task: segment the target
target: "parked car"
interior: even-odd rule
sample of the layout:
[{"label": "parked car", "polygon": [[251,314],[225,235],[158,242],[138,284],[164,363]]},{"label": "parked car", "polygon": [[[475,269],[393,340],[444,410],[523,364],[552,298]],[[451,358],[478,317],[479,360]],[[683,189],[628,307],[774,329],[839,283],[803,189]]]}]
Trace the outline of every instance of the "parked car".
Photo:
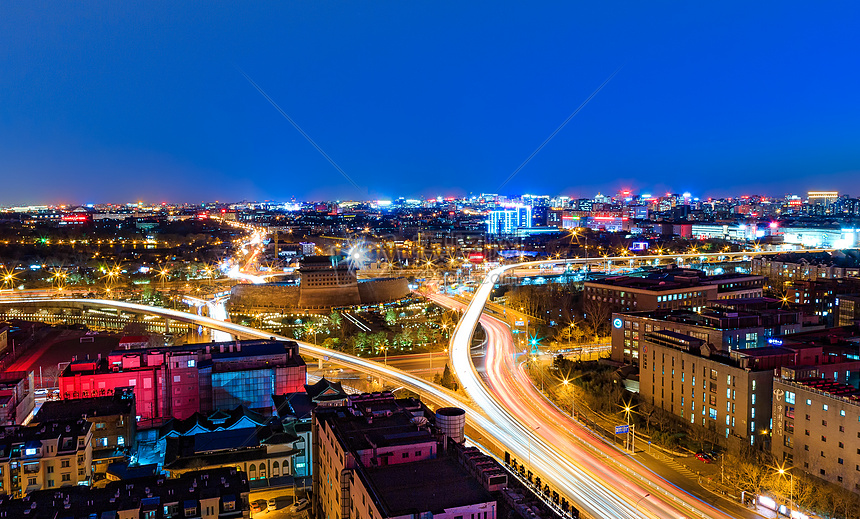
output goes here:
[{"label": "parked car", "polygon": [[277,502],[276,498],[270,498],[267,503],[267,509],[268,511],[272,511],[277,510]]},{"label": "parked car", "polygon": [[262,512],[267,509],[267,504],[266,500],[261,499],[251,502],[251,512],[256,513]]},{"label": "parked car", "polygon": [[700,451],[695,454],[697,458],[705,463],[711,463],[712,459],[705,453]]},{"label": "parked car", "polygon": [[291,513],[295,513],[303,510],[308,507],[309,503],[308,499],[302,498],[294,502],[287,510]]}]

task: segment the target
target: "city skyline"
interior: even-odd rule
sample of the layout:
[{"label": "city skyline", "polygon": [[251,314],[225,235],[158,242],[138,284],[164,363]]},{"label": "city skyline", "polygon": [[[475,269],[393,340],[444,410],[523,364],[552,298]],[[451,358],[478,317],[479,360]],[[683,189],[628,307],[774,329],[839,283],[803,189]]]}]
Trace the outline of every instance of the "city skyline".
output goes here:
[{"label": "city skyline", "polygon": [[[848,66],[856,40],[849,23],[857,6],[800,7],[731,5],[719,8],[612,6],[481,4],[429,10],[423,5],[380,4],[372,8],[311,4],[197,8],[163,4],[141,8],[103,4],[84,11],[59,4],[49,11],[5,5],[0,87],[6,95],[0,111],[0,168],[7,179],[0,205],[138,200],[192,202],[201,200],[376,199],[494,192],[560,124],[616,70],[614,78],[503,188],[502,193],[537,192],[583,197],[625,189],[704,193],[717,198],[731,193],[776,195],[822,188],[857,193],[859,103],[854,96],[860,75]],[[359,186],[356,190],[243,76],[244,72]]]}]

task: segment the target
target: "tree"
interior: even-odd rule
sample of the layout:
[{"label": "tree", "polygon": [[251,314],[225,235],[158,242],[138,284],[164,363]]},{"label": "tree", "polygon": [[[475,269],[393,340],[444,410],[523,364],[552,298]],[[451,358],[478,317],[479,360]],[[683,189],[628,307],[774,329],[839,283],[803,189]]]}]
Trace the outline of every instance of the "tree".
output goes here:
[{"label": "tree", "polygon": [[41,371],[42,379],[40,382],[41,387],[56,387],[58,383],[58,378],[61,373],[61,371],[58,366],[54,365],[46,367]]},{"label": "tree", "polygon": [[391,326],[395,325],[397,320],[397,315],[396,313],[392,308],[385,313],[385,319],[386,325]]},{"label": "tree", "polygon": [[585,315],[585,319],[588,327],[596,337],[601,335],[608,326],[612,311],[611,306],[607,303],[590,299],[586,299],[583,308]]},{"label": "tree", "polygon": [[446,363],[440,382],[442,386],[448,389],[453,389],[455,383],[453,375],[450,368],[448,364]]},{"label": "tree", "polygon": [[354,352],[362,353],[370,344],[370,339],[368,335],[364,332],[358,332],[354,337]]},{"label": "tree", "polygon": [[337,311],[332,311],[329,317],[329,321],[331,325],[334,330],[339,330],[341,333],[341,338],[345,337],[344,336],[344,329],[342,325],[342,318],[341,314]]},{"label": "tree", "polygon": [[380,331],[381,332],[376,332],[370,335],[370,341],[374,349],[377,353],[388,347],[389,341],[387,333]]},{"label": "tree", "polygon": [[395,336],[394,342],[402,348],[411,349],[413,342],[412,332],[410,328],[405,328]]}]

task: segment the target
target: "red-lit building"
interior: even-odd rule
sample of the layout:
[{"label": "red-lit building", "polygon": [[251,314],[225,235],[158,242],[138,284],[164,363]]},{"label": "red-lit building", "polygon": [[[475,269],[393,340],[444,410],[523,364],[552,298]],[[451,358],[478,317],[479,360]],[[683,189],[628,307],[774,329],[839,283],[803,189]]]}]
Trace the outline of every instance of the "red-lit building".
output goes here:
[{"label": "red-lit building", "polygon": [[141,427],[155,426],[171,418],[184,419],[196,413],[242,405],[268,415],[272,412],[272,395],[302,391],[306,380],[306,365],[298,353],[298,345],[293,342],[263,341],[238,341],[234,342],[191,344],[180,346],[113,351],[107,358],[73,360],[59,378],[60,396],[64,399],[85,398],[112,394],[116,388],[133,387],[137,404],[137,414]]}]

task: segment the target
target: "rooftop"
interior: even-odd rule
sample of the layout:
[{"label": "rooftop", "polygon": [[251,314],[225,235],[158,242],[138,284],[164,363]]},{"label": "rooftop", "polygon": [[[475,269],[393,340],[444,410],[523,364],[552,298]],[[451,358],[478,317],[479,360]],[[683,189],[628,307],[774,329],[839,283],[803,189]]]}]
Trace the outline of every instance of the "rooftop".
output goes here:
[{"label": "rooftop", "polygon": [[642,277],[638,276],[623,276],[609,277],[599,281],[586,281],[590,284],[605,285],[657,292],[675,290],[687,288],[715,286],[738,280],[762,277],[743,273],[729,273],[713,276],[707,276],[703,270],[675,267],[668,267],[655,270]]},{"label": "rooftop", "polygon": [[493,497],[477,482],[454,457],[445,456],[440,458],[408,463],[365,469],[370,482],[381,502],[382,512],[386,517],[390,517],[429,512],[439,514],[450,508],[495,501]]},{"label": "rooftop", "polygon": [[850,385],[833,381],[834,380],[814,378],[794,381],[795,384],[809,388],[821,393],[824,393],[835,398],[841,398],[860,404],[860,389]]},{"label": "rooftop", "polygon": [[[167,478],[163,476],[149,476],[110,482],[103,488],[92,488],[84,486],[72,486],[33,492],[22,499],[13,499],[6,495],[0,495],[0,508],[10,517],[27,517],[33,519],[64,517],[97,517],[106,512],[110,513],[109,517],[116,517],[116,510],[129,510],[139,508],[146,510],[157,510],[167,503],[181,503],[184,507],[191,503],[199,510],[199,499],[219,497],[222,504],[220,517],[242,517],[242,495],[249,491],[249,485],[245,474],[233,468],[218,468],[181,475],[177,478]],[[223,503],[235,502],[236,514],[224,514]]]},{"label": "rooftop", "polygon": [[112,395],[99,397],[75,399],[58,401],[46,401],[40,408],[33,421],[37,423],[61,420],[76,420],[82,418],[112,416],[123,414],[134,414],[134,393],[129,387],[127,391],[120,388]]}]

